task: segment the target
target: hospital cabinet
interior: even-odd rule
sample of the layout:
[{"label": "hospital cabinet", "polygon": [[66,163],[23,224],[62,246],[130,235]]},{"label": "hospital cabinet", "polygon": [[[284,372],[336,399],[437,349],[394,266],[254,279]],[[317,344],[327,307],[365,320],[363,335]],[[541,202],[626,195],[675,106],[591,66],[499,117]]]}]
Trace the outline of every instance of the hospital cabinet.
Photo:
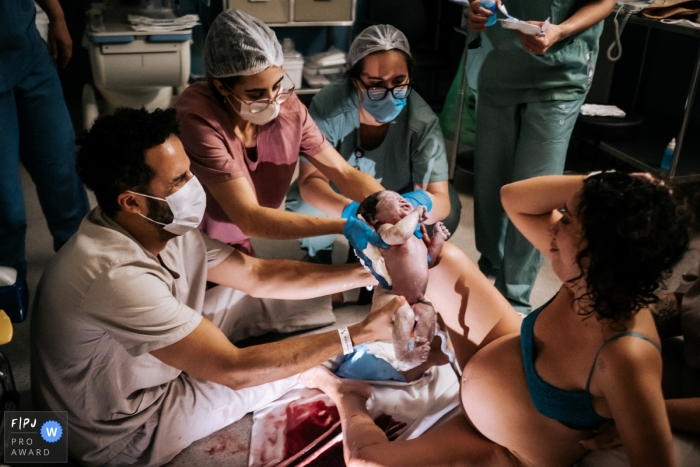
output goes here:
[{"label": "hospital cabinet", "polygon": [[147,16],[155,21],[176,19],[174,11],[169,8],[153,8],[150,4],[153,0],[138,0],[142,3],[137,7],[130,6],[133,2],[121,0],[92,6],[91,17],[99,27],[95,28],[88,26],[83,37],[82,44],[88,51],[95,88],[89,84],[84,85],[82,100],[84,128],[88,129],[100,112],[112,113],[118,107],[146,108],[149,112],[157,108],[166,108],[170,106],[175,95],[174,90],[184,88],[187,84],[190,72],[192,29],[187,27],[175,30],[163,30],[153,26],[144,31],[135,31],[128,19],[129,15]]},{"label": "hospital cabinet", "polygon": [[260,19],[270,26],[352,26],[355,20],[355,14],[356,0],[225,0],[225,5],[227,9],[235,8],[246,12]]},{"label": "hospital cabinet", "polygon": [[[355,21],[356,0],[224,0],[224,5],[226,9],[236,8],[257,17],[271,27],[326,27],[327,36],[325,41],[328,46],[334,44],[333,27],[352,27]],[[296,94],[315,94],[320,88],[314,88],[297,86]],[[292,59],[294,71],[300,75],[303,62],[296,64],[297,59]]]},{"label": "hospital cabinet", "polygon": [[[623,35],[623,56],[616,66],[611,91],[611,101],[622,108],[637,111],[644,115],[645,123],[640,136],[630,140],[599,143],[601,150],[639,169],[678,183],[700,181],[700,120],[697,105],[697,90],[700,79],[700,28],[667,23],[639,16],[632,16]],[[671,167],[666,171],[659,168],[664,150],[673,137],[677,142]],[[601,55],[609,45],[601,43]]]}]

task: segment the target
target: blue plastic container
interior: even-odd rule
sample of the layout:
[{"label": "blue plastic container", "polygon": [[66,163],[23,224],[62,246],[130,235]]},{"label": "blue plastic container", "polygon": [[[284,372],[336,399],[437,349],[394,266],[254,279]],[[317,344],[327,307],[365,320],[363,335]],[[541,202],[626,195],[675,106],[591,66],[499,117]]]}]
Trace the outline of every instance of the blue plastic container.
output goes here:
[{"label": "blue plastic container", "polygon": [[661,170],[669,170],[672,162],[676,144],[675,138],[673,138],[664,151],[662,160],[661,165]]},{"label": "blue plastic container", "polygon": [[497,10],[497,6],[495,0],[482,0],[480,4],[484,8],[491,11],[493,13],[488,19],[486,23],[487,27],[495,24],[497,20],[497,16],[496,12]]}]

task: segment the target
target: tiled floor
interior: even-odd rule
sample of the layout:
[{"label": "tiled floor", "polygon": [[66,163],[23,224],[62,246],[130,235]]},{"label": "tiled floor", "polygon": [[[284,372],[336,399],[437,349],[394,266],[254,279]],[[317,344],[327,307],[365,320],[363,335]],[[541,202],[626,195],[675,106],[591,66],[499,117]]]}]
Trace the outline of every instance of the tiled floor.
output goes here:
[{"label": "tiled floor", "polygon": [[[240,421],[194,444],[179,455],[168,465],[173,466],[243,467],[247,465],[247,451],[252,420],[249,415]],[[53,255],[51,238],[39,206],[33,185],[27,173],[22,170],[22,179],[25,191],[28,221],[27,248],[29,294],[34,292],[42,272]],[[14,326],[15,335],[12,341],[1,348],[10,360],[18,390],[22,397],[21,410],[31,410],[29,374],[29,327],[30,315],[28,321]],[[460,228],[454,234],[450,241],[461,248],[473,260],[477,260],[478,254],[474,245],[473,212],[473,198],[462,193],[461,198],[463,206]],[[281,257],[299,259],[303,254],[296,241],[256,241],[255,246],[261,257]],[[533,307],[543,303],[555,293],[560,283],[553,273],[549,264],[545,263],[539,274],[532,296]],[[346,306],[336,309],[338,321],[335,326],[339,326],[358,321],[368,309],[360,306]],[[339,262],[347,256],[347,244],[340,238],[336,243],[337,248],[334,254],[334,261]]]}]

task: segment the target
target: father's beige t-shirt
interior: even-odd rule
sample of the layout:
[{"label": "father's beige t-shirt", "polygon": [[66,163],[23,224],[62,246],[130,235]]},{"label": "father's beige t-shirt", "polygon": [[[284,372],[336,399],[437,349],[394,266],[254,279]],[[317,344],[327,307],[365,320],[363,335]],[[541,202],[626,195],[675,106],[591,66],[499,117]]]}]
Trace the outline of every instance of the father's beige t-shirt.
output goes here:
[{"label": "father's beige t-shirt", "polygon": [[173,344],[186,336],[200,323],[205,290],[207,269],[219,264],[232,253],[232,248],[195,230],[171,240],[157,257],[148,252],[123,229],[96,208],[87,215],[76,234],[59,252],[49,265],[40,282],[31,316],[32,356],[31,383],[36,409],[68,412],[69,453],[91,464],[101,464],[111,459],[127,445],[141,425],[158,410],[170,383],[181,372],[155,358],[149,352]]}]

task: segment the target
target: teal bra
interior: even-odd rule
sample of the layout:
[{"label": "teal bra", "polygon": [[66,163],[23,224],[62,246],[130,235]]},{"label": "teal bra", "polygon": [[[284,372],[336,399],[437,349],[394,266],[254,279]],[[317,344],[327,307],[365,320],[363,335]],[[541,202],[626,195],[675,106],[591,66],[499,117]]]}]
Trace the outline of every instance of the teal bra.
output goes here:
[{"label": "teal bra", "polygon": [[643,339],[651,343],[661,352],[659,345],[645,336],[632,332],[624,332],[616,335],[604,342],[598,350],[596,354],[587,379],[585,390],[581,391],[570,391],[561,389],[546,382],[537,374],[534,363],[534,350],[533,333],[535,321],[540,313],[551,301],[529,314],[524,320],[521,327],[521,345],[526,379],[531,398],[535,406],[540,413],[561,423],[570,428],[578,430],[589,430],[597,427],[609,419],[599,416],[593,409],[589,389],[591,379],[599,353],[607,344],[627,335]]}]

